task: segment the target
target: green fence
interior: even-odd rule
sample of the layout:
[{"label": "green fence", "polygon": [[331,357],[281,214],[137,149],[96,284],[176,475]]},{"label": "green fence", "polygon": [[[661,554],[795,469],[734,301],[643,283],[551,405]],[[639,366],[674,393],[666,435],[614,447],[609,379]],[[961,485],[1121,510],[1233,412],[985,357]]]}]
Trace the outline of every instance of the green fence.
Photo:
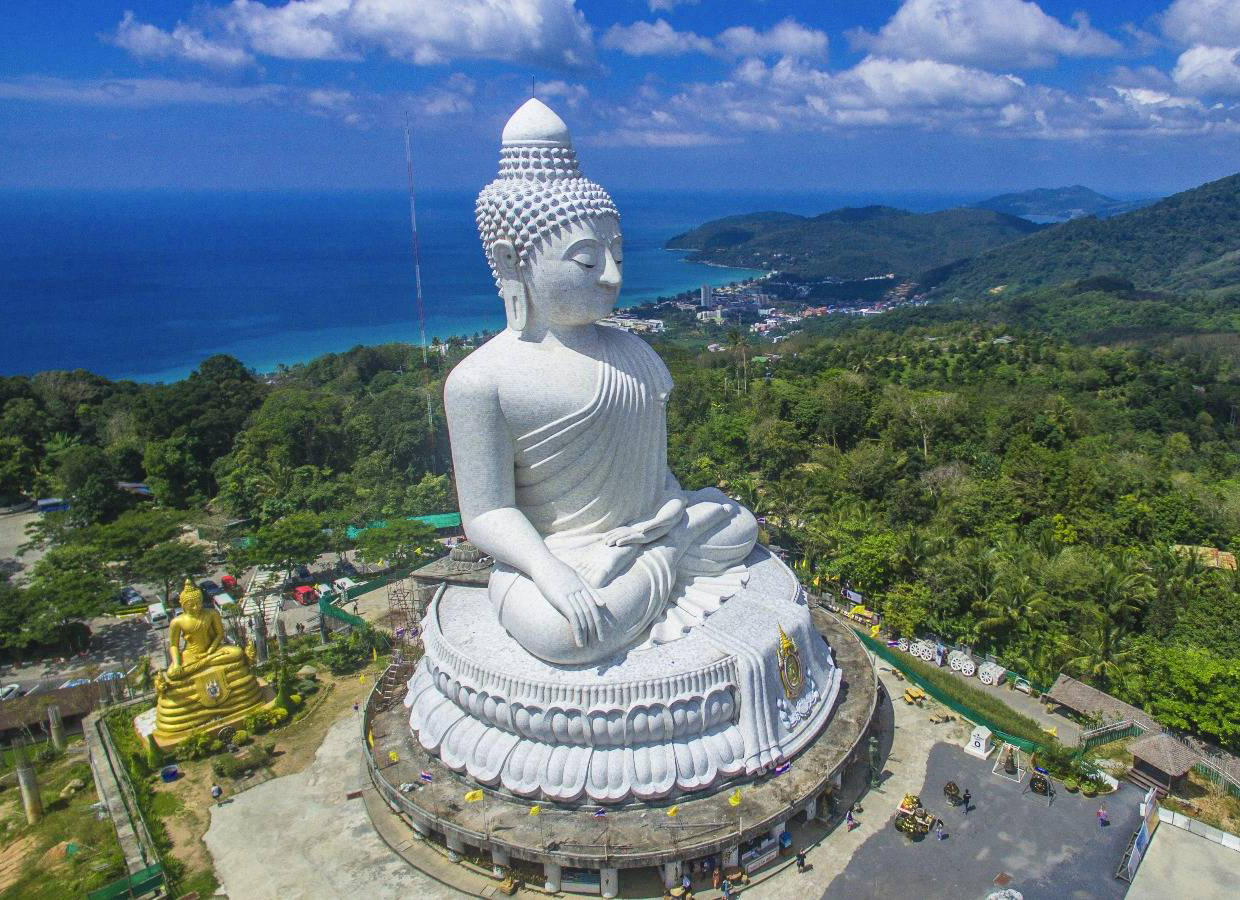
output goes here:
[{"label": "green fence", "polygon": [[1027,752],[1032,752],[1040,747],[1039,743],[1013,735],[1004,730],[989,716],[952,697],[937,684],[914,669],[905,655],[887,646],[885,642],[877,640],[862,632],[857,633],[863,644],[878,656],[899,670],[903,675],[945,706],[975,723],[989,728],[996,740],[1007,742]]},{"label": "green fence", "polygon": [[1146,733],[1145,729],[1135,723],[1129,722],[1126,727],[1118,727],[1081,737],[1078,746],[1078,754],[1105,744],[1132,737],[1138,737]]},{"label": "green fence", "polygon": [[119,900],[119,898],[140,898],[161,891],[164,886],[164,874],[161,866],[157,864],[127,876],[86,894],[87,900]]}]

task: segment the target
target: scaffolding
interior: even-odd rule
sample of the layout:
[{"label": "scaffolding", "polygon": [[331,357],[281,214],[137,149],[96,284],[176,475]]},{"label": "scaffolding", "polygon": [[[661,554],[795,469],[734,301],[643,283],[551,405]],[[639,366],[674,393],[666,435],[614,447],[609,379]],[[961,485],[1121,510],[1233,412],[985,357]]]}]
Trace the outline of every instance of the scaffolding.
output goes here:
[{"label": "scaffolding", "polygon": [[430,589],[407,578],[390,583],[388,587],[389,623],[394,635],[394,654],[399,658],[407,655],[401,651],[414,648],[418,643],[421,633],[421,621],[429,601]]}]

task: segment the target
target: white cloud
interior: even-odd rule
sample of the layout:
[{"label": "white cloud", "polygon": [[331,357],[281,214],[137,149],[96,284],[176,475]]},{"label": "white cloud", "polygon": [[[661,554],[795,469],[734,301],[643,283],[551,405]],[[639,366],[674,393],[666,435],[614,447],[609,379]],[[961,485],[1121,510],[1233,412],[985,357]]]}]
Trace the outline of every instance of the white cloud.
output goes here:
[{"label": "white cloud", "polygon": [[1240,4],[1233,0],[1175,0],[1163,15],[1161,21],[1163,33],[1182,45],[1202,44],[1209,45],[1240,45]]},{"label": "white cloud", "polygon": [[696,5],[700,0],[648,0],[648,5],[651,12],[657,12],[661,11],[670,12],[680,5]]},{"label": "white cloud", "polygon": [[875,35],[858,29],[849,34],[854,43],[882,56],[910,59],[932,59],[969,65],[1001,65],[1007,67],[1040,67],[1052,65],[1059,56],[1087,57],[1112,55],[1120,51],[1119,43],[1091,26],[1084,14],[1076,14],[1072,28],[1048,15],[1035,3],[1028,0],[906,0],[892,18]]},{"label": "white cloud", "polygon": [[249,65],[254,59],[243,49],[207,39],[201,31],[179,23],[170,33],[148,24],[137,22],[132,11],[125,11],[122,20],[108,40],[139,58],[150,59],[178,58],[214,67],[228,68]]},{"label": "white cloud", "polygon": [[718,43],[724,51],[734,56],[786,56],[810,59],[825,58],[828,47],[828,38],[824,32],[808,28],[789,17],[762,33],[748,26],[739,26],[728,28],[718,36]]},{"label": "white cloud", "polygon": [[560,80],[540,82],[535,83],[535,94],[541,98],[553,98],[563,101],[570,109],[577,109],[583,101],[588,98],[589,93],[586,87],[578,83],[571,83]]},{"label": "white cloud", "polygon": [[1240,47],[1222,47],[1198,45],[1185,50],[1180,56],[1171,74],[1172,79],[1181,90],[1192,96],[1240,96]]},{"label": "white cloud", "polygon": [[79,80],[50,77],[28,77],[0,80],[0,99],[59,104],[93,106],[141,108],[190,105],[239,105],[279,102],[287,96],[287,89],[274,85],[238,86],[160,78],[91,79]]},{"label": "white cloud", "polygon": [[715,47],[710,40],[688,31],[676,31],[665,19],[658,19],[652,23],[639,21],[627,26],[613,25],[603,36],[600,42],[603,47],[618,50],[630,56],[667,56],[691,53],[712,53]]},{"label": "white cloud", "polygon": [[737,26],[726,29],[713,39],[701,36],[691,31],[678,31],[662,18],[652,23],[639,21],[627,26],[613,25],[604,35],[600,43],[606,48],[615,49],[632,56],[668,56],[695,53],[709,54],[730,58],[784,56],[811,59],[825,58],[828,47],[828,37],[824,32],[807,28],[789,17],[763,32],[748,26]]},{"label": "white cloud", "polygon": [[[218,46],[232,48],[233,52],[289,59],[332,60],[357,59],[372,49],[418,65],[441,65],[459,59],[479,59],[521,62],[568,70],[594,70],[593,31],[572,0],[324,0],[294,0],[272,5],[251,0],[235,0],[227,6],[200,8],[197,13],[211,34],[219,33]],[[171,38],[187,27],[179,23],[171,33],[137,22],[128,15],[122,25]],[[164,41],[168,56],[192,57]]]}]

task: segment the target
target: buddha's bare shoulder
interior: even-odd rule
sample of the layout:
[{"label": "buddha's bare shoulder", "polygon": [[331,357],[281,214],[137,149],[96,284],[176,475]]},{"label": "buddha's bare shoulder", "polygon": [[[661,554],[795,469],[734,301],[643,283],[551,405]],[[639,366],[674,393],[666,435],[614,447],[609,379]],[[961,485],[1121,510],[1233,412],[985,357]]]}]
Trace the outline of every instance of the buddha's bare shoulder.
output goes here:
[{"label": "buddha's bare shoulder", "polygon": [[510,331],[503,331],[476,349],[462,360],[453,368],[445,382],[445,396],[448,401],[467,399],[477,399],[496,396],[498,388],[498,373],[508,368],[514,348]]}]

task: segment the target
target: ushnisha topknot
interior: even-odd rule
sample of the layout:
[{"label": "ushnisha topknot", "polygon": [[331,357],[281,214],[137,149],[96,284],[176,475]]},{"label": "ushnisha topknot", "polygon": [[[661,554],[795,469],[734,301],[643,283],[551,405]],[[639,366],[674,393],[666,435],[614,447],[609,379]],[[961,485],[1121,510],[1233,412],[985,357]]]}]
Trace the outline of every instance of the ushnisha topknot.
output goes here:
[{"label": "ushnisha topknot", "polygon": [[503,130],[498,177],[481,191],[476,202],[476,222],[497,286],[501,279],[490,257],[490,248],[497,239],[512,240],[521,261],[528,261],[543,240],[557,228],[564,228],[582,220],[619,215],[612,199],[602,187],[582,176],[566,124],[556,113],[536,98],[531,98],[514,113]]}]

